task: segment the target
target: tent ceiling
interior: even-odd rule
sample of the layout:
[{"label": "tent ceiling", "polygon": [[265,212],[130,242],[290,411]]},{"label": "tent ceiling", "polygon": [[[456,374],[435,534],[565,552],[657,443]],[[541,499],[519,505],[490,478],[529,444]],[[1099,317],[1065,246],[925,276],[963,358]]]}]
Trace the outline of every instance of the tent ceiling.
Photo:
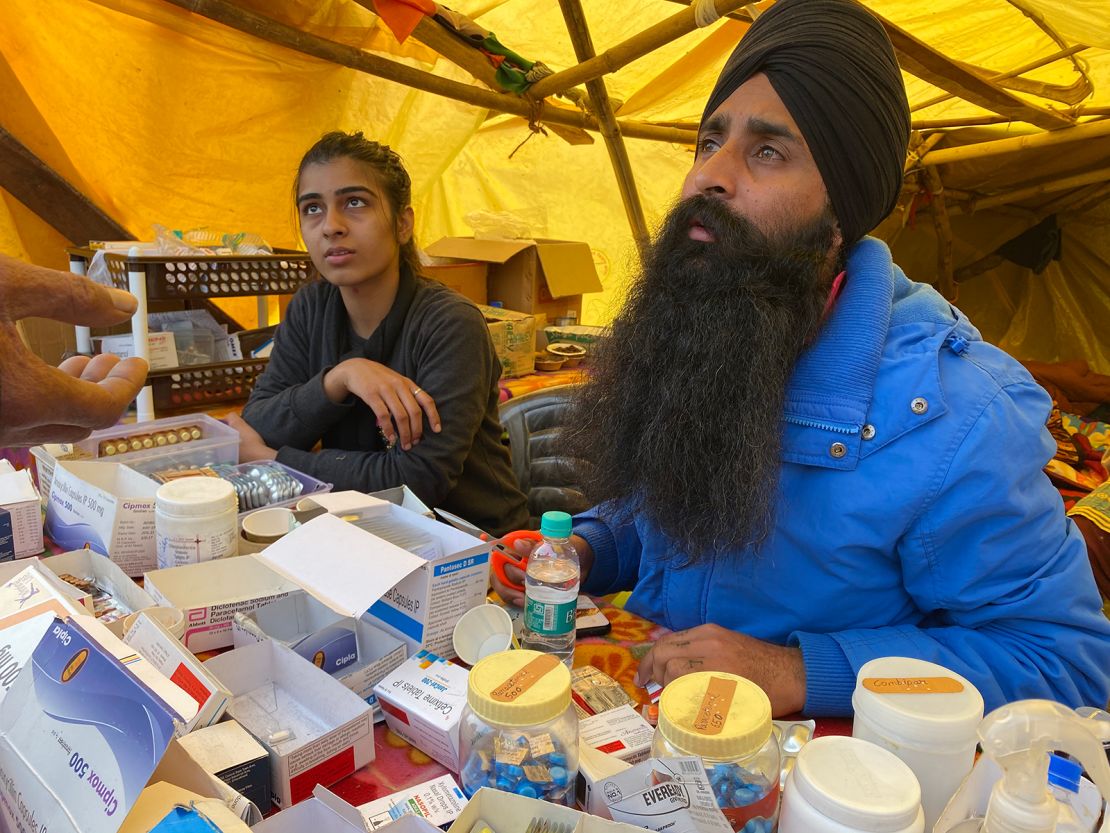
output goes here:
[{"label": "tent ceiling", "polygon": [[[137,235],[148,236],[151,223],[255,230],[279,245],[296,244],[288,198],[292,170],[304,149],[325,129],[360,129],[399,148],[412,172],[420,240],[470,232],[463,219],[470,210],[509,210],[530,218],[538,235],[591,241],[607,291],[587,304],[589,318],[607,319],[636,257],[629,224],[595,117],[567,99],[549,99],[542,110],[509,93],[497,93],[415,37],[399,42],[364,0],[108,0],[5,0],[0,37],[0,126],[110,219]],[[905,78],[914,118],[926,140],[938,123],[978,125],[944,129],[935,150],[1029,134],[1110,116],[1110,20],[1103,0],[863,0],[905,38],[897,43],[915,54]],[[734,16],[677,37],[604,75],[605,88],[624,130],[627,166],[650,227],[674,197],[692,157],[688,143],[717,74],[747,25],[743,7]],[[1110,136],[938,166],[955,234],[965,235],[976,199],[997,201],[1013,190],[1110,168]],[[457,0],[451,4],[526,58],[542,61],[557,73],[579,64],[560,5],[550,0]],[[632,37],[685,13],[681,0],[580,0],[595,52],[615,54]],[[19,200],[30,184],[13,178],[0,183],[0,249],[37,257],[60,248],[61,238]],[[281,46],[206,18],[222,8],[262,16],[300,41],[300,47]],[[320,57],[320,42],[361,67],[402,73],[468,94],[467,104],[389,81]],[[1020,192],[1011,218],[1024,217],[1065,194]],[[905,207],[930,186],[919,165],[909,176]],[[963,238],[956,240],[953,268],[984,253]],[[1037,63],[1014,83],[983,80]],[[553,129],[528,141],[530,122]],[[582,125],[590,129],[594,144],[569,144],[563,137],[586,142]],[[1097,196],[1099,180],[1074,186]],[[936,201],[918,206],[926,219],[936,212]],[[516,114],[499,114],[493,105],[509,104]],[[1000,121],[999,111],[1031,121]],[[572,126],[557,130],[556,117]]]}]

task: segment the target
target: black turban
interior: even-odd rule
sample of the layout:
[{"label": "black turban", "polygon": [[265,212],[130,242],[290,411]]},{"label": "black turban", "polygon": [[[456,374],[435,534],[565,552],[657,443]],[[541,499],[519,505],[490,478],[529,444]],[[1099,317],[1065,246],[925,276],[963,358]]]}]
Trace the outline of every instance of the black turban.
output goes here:
[{"label": "black turban", "polygon": [[754,22],[726,63],[702,115],[703,123],[736,89],[757,73],[764,73],[803,134],[823,179],[846,244],[854,243],[881,222],[895,207],[900,189],[910,128],[909,110],[903,80],[889,39],[879,21],[853,0],[780,0]]}]

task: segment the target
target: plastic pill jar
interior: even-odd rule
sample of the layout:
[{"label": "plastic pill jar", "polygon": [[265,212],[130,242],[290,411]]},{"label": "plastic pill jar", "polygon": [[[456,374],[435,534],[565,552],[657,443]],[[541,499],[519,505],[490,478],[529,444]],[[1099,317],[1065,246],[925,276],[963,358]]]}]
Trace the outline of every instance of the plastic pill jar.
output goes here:
[{"label": "plastic pill jar", "polygon": [[467,702],[460,725],[460,785],[469,798],[482,786],[565,805],[571,802],[578,771],[578,719],[571,702],[571,679],[569,670],[556,656],[529,650],[513,650],[491,654],[474,665],[469,674]]},{"label": "plastic pill jar", "polygon": [[852,735],[871,742],[892,752],[913,770],[919,782],[926,829],[930,830],[973,765],[977,739],[976,730],[983,718],[984,702],[978,690],[966,679],[944,667],[924,660],[900,657],[887,657],[869,661],[861,667],[852,699],[855,714]]},{"label": "plastic pill jar", "polygon": [[861,739],[841,736],[828,736],[810,740],[799,752],[784,789],[778,833],[922,833],[925,829],[918,782],[910,768],[889,751]]},{"label": "plastic pill jar", "polygon": [[238,505],[234,486],[228,481],[216,477],[194,476],[176,479],[159,487],[155,496],[155,518],[157,565],[161,569],[238,555]]},{"label": "plastic pill jar", "polygon": [[780,753],[777,740],[773,735],[770,702],[761,688],[746,678],[722,672],[698,672],[679,677],[664,688],[659,701],[658,722],[652,746],[652,756],[701,756],[718,804],[734,830],[749,833],[771,833],[776,823],[779,801]]}]

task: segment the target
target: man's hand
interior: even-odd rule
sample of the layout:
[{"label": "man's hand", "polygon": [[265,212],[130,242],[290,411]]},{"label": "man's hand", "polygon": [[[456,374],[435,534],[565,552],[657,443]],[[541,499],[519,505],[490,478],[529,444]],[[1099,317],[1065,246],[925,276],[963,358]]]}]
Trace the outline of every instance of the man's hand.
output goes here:
[{"label": "man's hand", "polygon": [[236,413],[230,413],[225,419],[226,424],[239,433],[239,462],[251,462],[276,459],[276,450],[268,446],[259,433]]},{"label": "man's hand", "polygon": [[[584,583],[592,568],[595,553],[585,539],[576,535],[572,535],[570,541],[578,556],[580,568],[580,580]],[[523,607],[525,603],[524,593],[509,587],[499,580],[495,571],[491,570],[491,585],[501,599],[512,606]],[[533,539],[520,539],[513,544],[515,553],[518,558],[528,558],[540,542]],[[523,587],[525,579],[524,571],[507,563],[504,568],[507,578]]]},{"label": "man's hand", "polygon": [[324,379],[325,392],[331,401],[339,404],[350,394],[359,398],[374,412],[384,439],[391,447],[395,441],[406,451],[421,440],[423,433],[423,419],[425,414],[434,433],[441,431],[441,422],[433,398],[413,381],[380,363],[361,358],[354,358],[342,362],[327,373]]},{"label": "man's hand", "polygon": [[26,348],[16,328],[16,322],[32,315],[85,326],[106,326],[126,321],[137,310],[137,300],[129,293],[97,284],[83,277],[31,265],[0,254],[0,446],[21,446],[47,442],[73,442],[87,437],[92,430],[112,426],[141,389],[146,377],[148,363],[136,357],[121,361],[110,355],[71,358],[55,368],[48,365]]},{"label": "man's hand", "polygon": [[658,640],[640,662],[635,681],[640,687],[650,680],[665,686],[680,675],[700,671],[723,671],[745,677],[760,686],[768,696],[774,717],[800,712],[804,706],[806,690],[805,670],[800,649],[772,644],[710,623],[687,630],[669,634]]}]

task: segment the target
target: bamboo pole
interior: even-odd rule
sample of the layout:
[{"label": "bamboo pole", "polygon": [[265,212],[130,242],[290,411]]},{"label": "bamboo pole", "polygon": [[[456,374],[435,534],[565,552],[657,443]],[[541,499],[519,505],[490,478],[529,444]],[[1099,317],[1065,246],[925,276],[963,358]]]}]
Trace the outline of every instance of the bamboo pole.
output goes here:
[{"label": "bamboo pole", "polygon": [[890,37],[902,68],[914,75],[963,99],[998,114],[1033,124],[1046,129],[1057,129],[1072,124],[1073,120],[1065,114],[1036,106],[1001,88],[996,82],[986,79],[962,66],[879,15],[872,8],[871,13],[879,19]]},{"label": "bamboo pole", "polygon": [[[697,29],[694,9],[690,7],[633,36],[600,54],[581,62],[576,66],[554,74],[540,80],[529,89],[528,96],[538,99],[557,94],[569,88],[616,71],[631,62]],[[749,0],[715,0],[715,6],[719,14],[723,16],[745,5]]]},{"label": "bamboo pole", "polygon": [[[1090,48],[1085,45],[1075,45],[1066,49],[1060,50],[1050,55],[1025,64],[1005,72],[987,75],[989,81],[1001,82],[1043,67],[1060,60],[1071,57]],[[927,108],[955,97],[950,93],[944,93],[919,103],[911,107],[911,113]]]},{"label": "bamboo pole", "polygon": [[973,200],[965,206],[958,207],[953,213],[967,214],[1032,198],[1045,194],[1060,192],[1092,184],[1110,181],[1110,167],[1047,182],[1009,190],[994,195],[983,197]]},{"label": "bamboo pole", "polygon": [[[412,37],[432,49],[440,55],[468,72],[471,76],[495,92],[500,89],[495,78],[496,71],[487,58],[476,49],[467,45],[426,15],[421,17],[412,33]],[[378,13],[373,0],[355,0],[358,4],[377,15]]]},{"label": "bamboo pole", "polygon": [[[642,257],[647,253],[650,242],[650,236],[639,197],[634,175],[624,142],[612,108],[604,81],[600,77],[585,82],[611,161],[634,239]],[[592,39],[580,0],[559,0],[560,5],[577,58],[580,63],[587,61],[595,55]]]},{"label": "bamboo pole", "polygon": [[[600,132],[597,119],[576,111],[533,103],[511,94],[495,92],[443,78],[285,25],[222,0],[165,0],[174,5],[270,43],[381,78],[477,107],[527,118]],[[693,145],[696,141],[696,131],[656,126],[649,123],[628,120],[619,122],[622,132],[627,137]]]},{"label": "bamboo pole", "polygon": [[937,238],[938,254],[938,289],[944,297],[950,301],[955,302],[958,294],[954,278],[953,249],[953,235],[945,198],[944,187],[939,173],[935,167],[927,167],[924,171],[925,182],[932,197],[932,217]]},{"label": "bamboo pole", "polygon": [[0,187],[7,191],[56,230],[67,240],[76,245],[83,245],[90,240],[101,239],[129,240],[135,237],[4,128],[0,126]]},{"label": "bamboo pole", "polygon": [[904,173],[908,173],[912,169],[920,163],[922,158],[930,152],[946,135],[938,132],[931,135],[918,143],[907,151],[907,158],[904,165]]},{"label": "bamboo pole", "polygon": [[1098,121],[1089,122],[1062,130],[1033,134],[950,148],[945,148],[931,151],[923,156],[922,163],[927,166],[935,166],[976,159],[983,159],[1019,151],[1060,145],[1075,141],[1087,140],[1106,136],[1110,136],[1110,118]]},{"label": "bamboo pole", "polygon": [[911,121],[911,129],[920,131],[981,126],[1012,123],[1014,121],[1007,116],[993,115],[981,116],[941,119],[920,119]]}]

